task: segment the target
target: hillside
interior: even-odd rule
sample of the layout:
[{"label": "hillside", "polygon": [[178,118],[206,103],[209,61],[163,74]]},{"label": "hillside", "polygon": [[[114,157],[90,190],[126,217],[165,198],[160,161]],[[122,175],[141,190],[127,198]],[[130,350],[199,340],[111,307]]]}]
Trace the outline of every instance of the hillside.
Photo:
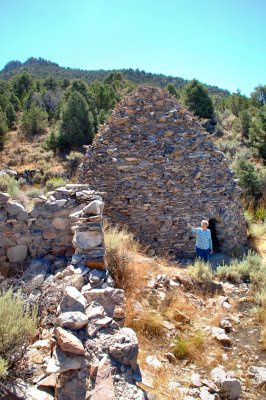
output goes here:
[{"label": "hillside", "polygon": [[[102,81],[107,78],[107,76],[114,70],[84,70],[76,68],[67,68],[59,66],[59,64],[40,58],[31,57],[23,63],[19,61],[12,61],[8,62],[0,73],[0,79],[7,79],[20,72],[25,71],[38,78],[46,78],[50,76],[61,79],[65,78],[72,79],[83,79],[89,84],[93,83],[95,80]],[[143,71],[131,69],[122,69],[115,72],[122,72],[124,78],[138,84],[155,84],[161,87],[166,87],[170,82],[178,88],[183,87],[188,81],[180,77],[167,76],[162,74],[156,74]],[[229,91],[215,87],[217,86],[206,85],[206,86],[211,94],[216,94],[222,96],[229,95]]]}]

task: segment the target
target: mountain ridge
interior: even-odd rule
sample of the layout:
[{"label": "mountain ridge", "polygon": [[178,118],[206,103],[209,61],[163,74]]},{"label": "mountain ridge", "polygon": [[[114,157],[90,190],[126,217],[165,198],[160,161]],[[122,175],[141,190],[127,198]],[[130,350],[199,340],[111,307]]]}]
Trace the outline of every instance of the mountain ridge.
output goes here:
[{"label": "mountain ridge", "polygon": [[[122,73],[125,79],[129,80],[137,84],[155,84],[161,87],[165,87],[170,83],[180,88],[190,81],[180,77],[176,77],[169,75],[147,72],[143,70],[129,68],[127,69],[115,69],[105,70],[101,69],[97,70],[85,70],[77,68],[63,67],[56,63],[40,57],[39,58],[29,57],[23,64],[21,61],[15,60],[9,61],[0,72],[0,79],[8,79],[20,72],[25,71],[38,78],[45,78],[52,76],[56,78],[81,79],[85,80],[90,84],[97,80],[102,81],[112,72],[117,71]],[[224,96],[231,94],[228,90],[220,88],[216,86],[204,84],[207,88],[210,94]]]}]

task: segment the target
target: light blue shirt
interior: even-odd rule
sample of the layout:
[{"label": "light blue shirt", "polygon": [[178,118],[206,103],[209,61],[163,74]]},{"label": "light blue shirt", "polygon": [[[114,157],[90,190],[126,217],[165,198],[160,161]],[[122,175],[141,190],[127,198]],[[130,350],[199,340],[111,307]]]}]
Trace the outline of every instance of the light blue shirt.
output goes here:
[{"label": "light blue shirt", "polygon": [[197,228],[193,227],[191,229],[196,235],[196,247],[197,247],[203,250],[206,250],[210,249],[210,251],[213,247],[212,242],[211,233],[209,229],[204,230],[200,227]]}]

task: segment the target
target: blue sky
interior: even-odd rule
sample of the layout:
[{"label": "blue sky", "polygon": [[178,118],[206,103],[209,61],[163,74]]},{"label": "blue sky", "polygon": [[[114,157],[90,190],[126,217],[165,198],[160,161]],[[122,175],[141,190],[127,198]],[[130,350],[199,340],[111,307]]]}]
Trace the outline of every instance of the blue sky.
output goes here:
[{"label": "blue sky", "polygon": [[24,62],[29,57],[42,57],[58,63],[63,66],[76,67],[84,69],[100,69],[138,68],[150,72],[162,73],[189,79],[196,78],[201,81],[234,91],[238,89],[247,96],[257,84],[266,84],[266,0],[108,0],[0,0],[0,70],[8,61],[16,59]]}]

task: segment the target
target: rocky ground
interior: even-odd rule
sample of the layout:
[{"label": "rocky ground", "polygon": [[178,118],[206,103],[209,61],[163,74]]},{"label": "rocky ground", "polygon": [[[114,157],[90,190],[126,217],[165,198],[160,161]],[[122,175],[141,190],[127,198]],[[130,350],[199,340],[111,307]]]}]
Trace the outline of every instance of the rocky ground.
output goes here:
[{"label": "rocky ground", "polygon": [[[139,360],[143,378],[141,386],[149,390],[151,399],[183,399],[187,400],[198,399],[204,400],[235,399],[261,400],[265,399],[266,371],[266,352],[261,350],[260,325],[257,317],[254,296],[250,286],[246,284],[236,285],[225,282],[216,282],[212,289],[219,289],[216,293],[205,292],[191,281],[187,274],[186,269],[179,269],[153,264],[152,268],[148,268],[147,284],[148,288],[142,293],[142,299],[138,298],[136,309],[138,315],[152,308],[157,314],[162,316],[160,323],[165,327],[160,337],[149,340],[137,330],[140,344],[140,353]],[[194,353],[180,359],[175,355],[173,339],[196,335],[199,330],[204,333],[204,340],[197,349],[193,349]],[[174,312],[179,314],[179,318],[174,318],[169,318],[169,309],[166,313],[164,303],[169,303],[169,298],[176,299],[170,306],[172,317]]]}]

